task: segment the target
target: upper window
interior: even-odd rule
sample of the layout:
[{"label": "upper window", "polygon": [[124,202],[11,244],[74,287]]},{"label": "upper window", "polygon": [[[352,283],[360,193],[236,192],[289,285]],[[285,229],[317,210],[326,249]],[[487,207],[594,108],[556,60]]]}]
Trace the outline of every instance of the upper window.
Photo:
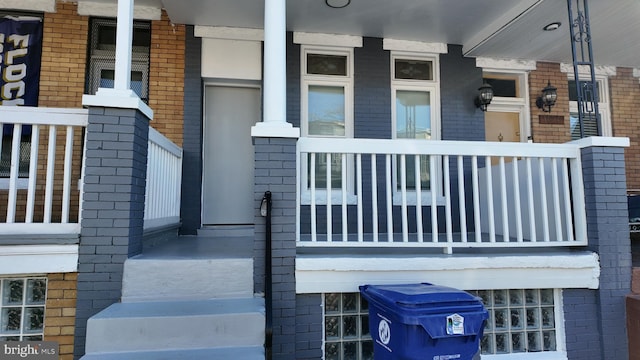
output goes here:
[{"label": "upper window", "polygon": [[[409,56],[402,54],[392,54],[392,89],[393,139],[435,140],[440,139],[439,90],[437,57]],[[396,176],[394,180],[396,191],[415,191],[419,188],[423,195],[431,193],[431,181],[430,158],[426,154],[418,158],[398,156],[394,162]],[[438,189],[442,186],[439,174],[434,174]],[[416,168],[419,168],[419,187],[416,178]],[[440,166],[436,163],[435,170],[439,171]]]},{"label": "upper window", "polygon": [[[87,92],[94,95],[99,88],[114,88],[115,75],[116,19],[99,19],[91,19],[90,31],[89,56],[89,70],[87,76]],[[149,53],[151,40],[150,22],[134,21],[133,28],[131,75],[130,87],[144,102],[148,102]]]},{"label": "upper window", "polygon": [[[353,138],[353,50],[338,49],[321,47],[303,47],[302,52],[301,101],[302,105],[301,124],[302,135],[308,137]],[[303,160],[305,169],[303,182],[307,189],[313,188],[325,191],[329,187],[336,195],[336,202],[340,199],[339,191],[344,188],[349,194],[353,194],[352,157],[344,154],[310,154],[307,158]],[[326,198],[326,193],[319,198]],[[347,169],[343,175],[343,168]]]},{"label": "upper window", "polygon": [[[584,133],[584,137],[595,136],[611,136],[611,130],[607,85],[607,79],[599,76],[596,80],[596,91],[598,95],[598,106],[600,122],[591,108],[586,108],[583,119]],[[570,106],[570,116],[571,136],[572,140],[580,139],[581,135],[578,111],[578,97],[575,79],[570,79],[568,83]],[[589,101],[593,100],[593,95],[586,91],[584,100]],[[584,87],[589,83],[585,81],[580,81],[580,86]]]}]

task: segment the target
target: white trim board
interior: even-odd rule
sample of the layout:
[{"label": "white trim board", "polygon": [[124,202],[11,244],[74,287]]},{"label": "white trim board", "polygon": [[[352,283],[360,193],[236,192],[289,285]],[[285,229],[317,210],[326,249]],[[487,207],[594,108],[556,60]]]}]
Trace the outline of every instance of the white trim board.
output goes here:
[{"label": "white trim board", "polygon": [[[89,16],[116,17],[118,11],[116,3],[108,3],[88,1],[80,1],[78,4],[78,15]],[[144,6],[134,5],[133,15],[134,19],[145,20],[161,20],[161,8],[152,6]]]},{"label": "white trim board", "polygon": [[0,0],[0,8],[5,9],[25,10],[30,11],[36,11],[49,12],[51,13],[56,11],[56,0],[22,0],[18,1],[14,0]]},{"label": "white trim board", "polygon": [[26,245],[4,246],[0,247],[0,274],[5,275],[47,273],[57,273],[76,272],[78,261],[78,244],[71,245]]},{"label": "white trim board", "polygon": [[296,293],[358,292],[361,284],[396,284],[426,282],[468,290],[539,288],[582,288],[597,289],[599,285],[600,266],[597,254],[585,251],[577,254],[559,253],[528,255],[472,256],[474,255],[448,256],[414,257],[398,255],[394,256],[301,255],[296,258]]}]

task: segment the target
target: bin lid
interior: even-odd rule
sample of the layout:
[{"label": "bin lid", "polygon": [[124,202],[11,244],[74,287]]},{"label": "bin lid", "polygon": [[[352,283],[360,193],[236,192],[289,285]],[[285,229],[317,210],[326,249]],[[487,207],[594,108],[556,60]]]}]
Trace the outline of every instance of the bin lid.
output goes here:
[{"label": "bin lid", "polygon": [[[386,316],[393,315],[396,320],[406,324],[418,325],[424,328],[432,338],[437,338],[464,335],[474,335],[482,333],[484,322],[488,317],[488,313],[479,297],[458,289],[426,283],[418,284],[384,285],[365,285],[360,287],[360,291],[364,298],[370,302],[370,307],[377,306]],[[460,333],[448,333],[447,328],[447,322],[453,316],[457,316],[467,319],[462,322]]]},{"label": "bin lid", "polygon": [[458,305],[462,305],[466,304],[471,305],[481,303],[480,298],[459,289],[427,283],[421,283],[417,284],[381,285],[365,285],[360,287],[361,293],[365,294],[365,298],[380,302],[389,305],[405,307],[427,307],[431,308],[436,307],[440,304],[446,306],[445,304]]}]

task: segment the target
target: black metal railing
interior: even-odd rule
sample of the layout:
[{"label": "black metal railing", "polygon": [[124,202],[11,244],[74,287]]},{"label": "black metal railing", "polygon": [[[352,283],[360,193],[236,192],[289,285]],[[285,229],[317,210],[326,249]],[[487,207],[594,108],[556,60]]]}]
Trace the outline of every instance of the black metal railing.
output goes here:
[{"label": "black metal railing", "polygon": [[266,237],[265,250],[265,322],[265,354],[266,360],[272,360],[272,342],[273,332],[272,309],[272,238],[271,223],[272,195],[270,191],[266,191],[263,197],[260,210],[262,216],[266,219],[265,230]]}]

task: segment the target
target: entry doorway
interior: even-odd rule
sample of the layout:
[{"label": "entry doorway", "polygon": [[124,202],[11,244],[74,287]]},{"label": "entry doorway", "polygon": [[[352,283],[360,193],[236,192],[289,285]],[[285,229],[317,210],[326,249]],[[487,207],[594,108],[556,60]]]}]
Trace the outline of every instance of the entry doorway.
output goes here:
[{"label": "entry doorway", "polygon": [[207,85],[205,89],[205,109],[203,129],[203,148],[202,225],[241,225],[254,224],[254,149],[251,136],[251,127],[260,121],[261,101],[260,89],[256,87],[221,85]]},{"label": "entry doorway", "polygon": [[[513,112],[487,111],[485,114],[485,140],[492,142],[519,142],[523,141],[521,130],[521,112]],[[491,158],[491,165],[497,165],[500,160],[496,157]],[[505,158],[505,162],[510,162],[512,158]]]}]

